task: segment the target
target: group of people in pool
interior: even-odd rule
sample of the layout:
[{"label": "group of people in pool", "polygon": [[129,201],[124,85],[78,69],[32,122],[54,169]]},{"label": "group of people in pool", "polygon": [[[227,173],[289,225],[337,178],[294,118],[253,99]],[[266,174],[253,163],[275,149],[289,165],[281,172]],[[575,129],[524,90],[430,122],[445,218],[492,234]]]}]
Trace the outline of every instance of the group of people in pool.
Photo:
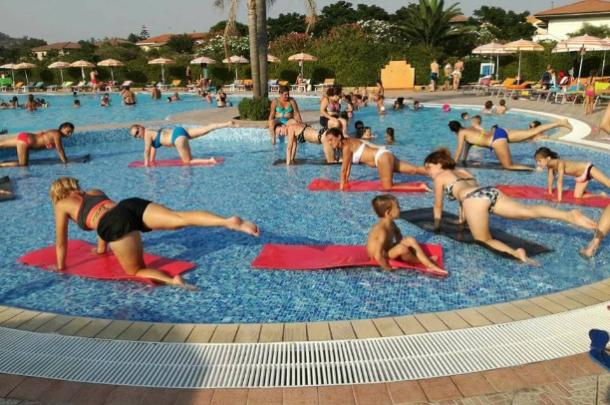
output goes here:
[{"label": "group of people in pool", "polygon": [[[349,177],[352,164],[363,164],[377,169],[382,187],[391,192],[394,172],[428,176],[433,179],[434,211],[434,229],[440,229],[444,197],[459,202],[459,222],[467,224],[475,240],[491,249],[532,265],[538,264],[521,249],[516,249],[494,238],[489,229],[489,215],[493,214],[510,219],[553,219],[595,231],[594,237],[581,254],[588,257],[594,255],[602,240],[610,230],[610,206],[606,208],[598,224],[578,210],[562,210],[545,205],[524,205],[509,197],[493,186],[481,186],[471,172],[457,167],[460,144],[478,145],[500,150],[500,144],[525,141],[557,126],[569,127],[569,123],[561,121],[524,130],[506,130],[495,128],[488,132],[481,130],[474,136],[471,128],[464,128],[458,121],[451,121],[450,127],[458,137],[458,150],[454,156],[446,149],[436,150],[425,157],[423,167],[399,160],[389,149],[347,135],[347,119],[340,117],[340,95],[329,91],[323,99],[320,117],[321,131],[300,122],[298,107],[288,95],[283,94],[273,103],[271,136],[286,135],[294,140],[322,144],[326,160],[341,163],[340,186],[342,190],[349,188]],[[221,227],[255,236],[260,234],[257,226],[236,216],[225,218],[206,211],[177,212],[156,203],[138,198],[130,198],[116,203],[100,190],[83,191],[76,178],[62,177],[52,183],[49,194],[55,210],[57,270],[65,269],[69,220],[74,221],[82,230],[96,230],[98,238],[97,253],[103,255],[109,246],[127,274],[151,279],[166,284],[190,288],[180,276],[171,277],[144,264],[141,233],[156,230],[180,229],[188,226]],[[389,268],[388,260],[395,259],[420,263],[432,270],[439,270],[436,258],[427,256],[413,237],[403,238],[394,221],[400,213],[399,201],[389,194],[373,198],[373,209],[381,220],[371,229],[367,242],[367,252],[384,268]],[[191,163],[210,159],[192,159],[188,140],[206,135],[216,129],[234,126],[233,121],[191,129],[181,128],[152,130],[136,124],[130,128],[130,135],[145,141],[145,165],[154,161],[155,150],[161,146],[176,147],[182,160]],[[593,164],[563,160],[549,148],[539,148],[534,156],[538,166],[549,171],[549,192],[552,188],[554,173],[558,174],[558,199],[561,200],[563,176],[576,176],[575,198],[586,198],[585,190],[589,181],[594,179],[610,187],[610,180]],[[72,135],[75,126],[65,122],[56,130],[44,131],[38,134],[21,133],[0,141],[0,147],[16,147],[20,164],[27,164],[27,149],[56,147],[63,163],[67,162],[60,138]],[[287,142],[287,160],[294,161],[294,151]],[[511,164],[507,169],[522,169]]]}]

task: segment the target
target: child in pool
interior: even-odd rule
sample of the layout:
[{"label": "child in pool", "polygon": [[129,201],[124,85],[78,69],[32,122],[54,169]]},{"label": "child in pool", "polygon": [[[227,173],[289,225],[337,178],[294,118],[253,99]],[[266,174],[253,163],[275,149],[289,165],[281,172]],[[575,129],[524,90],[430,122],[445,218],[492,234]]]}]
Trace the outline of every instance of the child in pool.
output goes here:
[{"label": "child in pool", "polygon": [[395,133],[394,128],[390,127],[387,127],[385,133],[385,144],[389,145],[393,145],[395,141]]},{"label": "child in pool", "polygon": [[499,115],[503,115],[507,112],[506,101],[505,99],[501,99],[499,102],[499,106],[495,108],[495,114]]},{"label": "child in pool", "polygon": [[563,190],[563,180],[564,174],[575,177],[574,198],[583,198],[592,197],[596,194],[585,194],[589,181],[594,179],[606,186],[610,188],[610,180],[604,173],[589,162],[581,162],[565,160],[560,159],[559,155],[546,147],[541,147],[536,151],[534,156],[538,168],[542,170],[548,169],[548,191],[550,195],[553,191],[554,174],[557,173],[557,201],[561,203]]},{"label": "child in pool", "polygon": [[468,112],[463,112],[461,115],[462,122],[463,121],[468,121],[470,120],[470,116]]},{"label": "child in pool", "polygon": [[428,269],[438,271],[444,271],[434,262],[438,259],[433,256],[428,258],[416,240],[412,237],[408,237],[404,238],[394,220],[399,217],[400,211],[400,207],[396,197],[387,194],[374,197],[372,201],[372,205],[375,212],[380,219],[370,230],[367,241],[367,252],[370,258],[375,259],[384,270],[393,270],[388,261],[389,259],[413,263],[421,263]]},{"label": "child in pool", "polygon": [[491,100],[487,100],[484,104],[484,107],[482,111],[480,112],[483,114],[494,114],[494,106],[492,101]]},{"label": "child in pool", "polygon": [[365,127],[364,130],[363,134],[362,139],[368,140],[373,139],[373,137],[371,127]]}]

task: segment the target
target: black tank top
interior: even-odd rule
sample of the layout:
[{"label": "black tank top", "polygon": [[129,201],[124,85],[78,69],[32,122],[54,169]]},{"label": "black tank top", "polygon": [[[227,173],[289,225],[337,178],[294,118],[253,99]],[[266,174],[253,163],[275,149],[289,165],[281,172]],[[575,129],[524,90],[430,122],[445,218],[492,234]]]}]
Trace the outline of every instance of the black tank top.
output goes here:
[{"label": "black tank top", "polygon": [[87,219],[91,211],[98,207],[101,202],[108,201],[112,201],[103,193],[100,195],[94,195],[82,194],[82,202],[78,214],[76,224],[82,229],[86,231],[92,230],[86,226]]}]

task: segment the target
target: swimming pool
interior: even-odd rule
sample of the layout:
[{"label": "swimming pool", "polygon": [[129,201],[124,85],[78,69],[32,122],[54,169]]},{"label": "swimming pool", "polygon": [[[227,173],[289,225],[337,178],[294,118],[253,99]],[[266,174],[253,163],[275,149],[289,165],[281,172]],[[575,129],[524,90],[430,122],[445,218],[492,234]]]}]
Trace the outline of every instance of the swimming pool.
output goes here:
[{"label": "swimming pool", "polygon": [[[265,130],[245,129],[223,129],[191,144],[195,157],[225,156],[225,164],[207,168],[128,169],[126,164],[142,157],[142,142],[128,137],[125,129],[78,134],[67,142],[68,154],[92,153],[92,160],[86,164],[62,166],[40,166],[2,170],[14,178],[19,199],[3,203],[0,218],[2,255],[0,259],[0,304],[72,315],[122,319],[171,322],[215,323],[287,322],[368,318],[448,310],[520,299],[572,288],[610,277],[610,249],[601,249],[595,259],[586,262],[576,254],[592,234],[554,221],[510,221],[494,217],[491,225],[555,249],[552,253],[539,256],[541,268],[528,267],[493,255],[478,246],[462,244],[421,230],[406,222],[398,221],[404,235],[413,235],[421,242],[442,243],[450,276],[442,281],[404,270],[390,273],[367,268],[323,271],[273,271],[252,269],[250,264],[265,243],[312,244],[363,244],[370,226],[376,221],[369,202],[376,193],[309,193],[305,187],[315,177],[338,179],[340,168],[315,166],[273,167],[270,163],[284,156],[284,144],[270,145]],[[257,222],[263,232],[259,239],[218,229],[191,229],[174,232],[157,232],[143,235],[146,249],[150,253],[195,262],[198,266],[184,277],[202,289],[194,293],[166,287],[155,288],[135,283],[94,281],[47,272],[14,263],[25,252],[54,243],[53,215],[47,192],[51,179],[65,175],[76,176],[86,188],[101,188],[116,200],[138,195],[178,209],[207,209],[223,215],[237,214]],[[447,114],[437,109],[393,112],[379,118],[373,108],[358,111],[355,119],[361,119],[380,135],[388,125],[396,128],[397,144],[392,148],[398,157],[420,164],[428,151],[442,144],[455,149],[455,137],[447,130],[446,121],[458,118],[462,109]],[[482,184],[546,184],[546,173],[525,174],[473,169]],[[546,144],[566,157],[591,161],[608,173],[610,170],[606,153],[554,144]],[[492,121],[508,128],[524,128],[533,117],[511,113],[503,117],[485,117],[487,127]],[[398,196],[402,209],[432,207],[432,194]],[[532,153],[540,144],[511,144],[515,161],[533,164]],[[352,169],[352,179],[376,179],[375,170],[357,166]],[[306,145],[298,147],[300,157],[320,157],[320,146]],[[70,224],[70,238],[94,241],[94,234],[82,232]],[[493,159],[489,151],[477,148],[473,153],[483,159]],[[159,158],[176,156],[176,150],[161,149]],[[445,210],[456,212],[456,204],[445,202]],[[600,210],[582,209],[596,219]],[[600,185],[592,184],[592,191],[601,190]]]},{"label": "swimming pool", "polygon": [[[166,96],[172,93],[166,92],[160,100],[152,100],[149,93],[137,93],[137,105],[133,106],[122,105],[120,96],[117,92],[110,95],[111,101],[110,107],[100,108],[101,93],[97,94],[82,93],[75,97],[71,95],[56,95],[45,93],[34,93],[35,98],[44,98],[49,104],[48,108],[30,112],[23,109],[7,110],[0,110],[0,129],[7,129],[9,133],[15,133],[21,131],[32,131],[57,127],[63,122],[68,121],[73,123],[77,128],[97,124],[130,123],[154,120],[163,120],[175,114],[202,109],[216,108],[216,102],[209,103],[197,95],[182,93],[180,101],[168,103]],[[297,99],[299,106],[302,110],[308,110],[317,109],[319,105],[319,98],[303,97]],[[230,96],[229,100],[235,105],[241,100],[242,96]],[[9,101],[13,95],[0,94],[0,100]],[[18,95],[20,105],[24,104],[28,95]],[[73,102],[77,98],[81,103],[81,108],[73,108]]]}]

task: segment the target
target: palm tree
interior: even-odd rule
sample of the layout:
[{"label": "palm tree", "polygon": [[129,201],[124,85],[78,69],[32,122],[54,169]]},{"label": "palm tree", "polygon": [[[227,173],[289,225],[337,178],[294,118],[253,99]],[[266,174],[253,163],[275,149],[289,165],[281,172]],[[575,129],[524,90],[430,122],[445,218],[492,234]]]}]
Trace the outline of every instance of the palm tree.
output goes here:
[{"label": "palm tree", "polygon": [[[275,0],[247,0],[248,24],[250,56],[253,84],[253,97],[267,97],[268,93],[268,71],[267,52],[268,46],[266,14],[268,2],[270,5]],[[226,2],[230,1],[229,13],[224,33],[225,43],[225,52],[228,59],[230,51],[228,45],[228,37],[233,34],[239,0],[214,0],[214,5],[223,8]],[[307,26],[307,34],[316,22],[316,0],[305,0],[305,4],[308,14],[306,18]]]},{"label": "palm tree", "polygon": [[412,4],[407,9],[407,17],[402,27],[407,37],[413,41],[418,42],[431,47],[439,46],[449,39],[454,37],[459,36],[471,31],[472,27],[457,27],[451,24],[451,19],[462,14],[457,2],[445,9],[444,0],[419,0],[419,4]]}]

